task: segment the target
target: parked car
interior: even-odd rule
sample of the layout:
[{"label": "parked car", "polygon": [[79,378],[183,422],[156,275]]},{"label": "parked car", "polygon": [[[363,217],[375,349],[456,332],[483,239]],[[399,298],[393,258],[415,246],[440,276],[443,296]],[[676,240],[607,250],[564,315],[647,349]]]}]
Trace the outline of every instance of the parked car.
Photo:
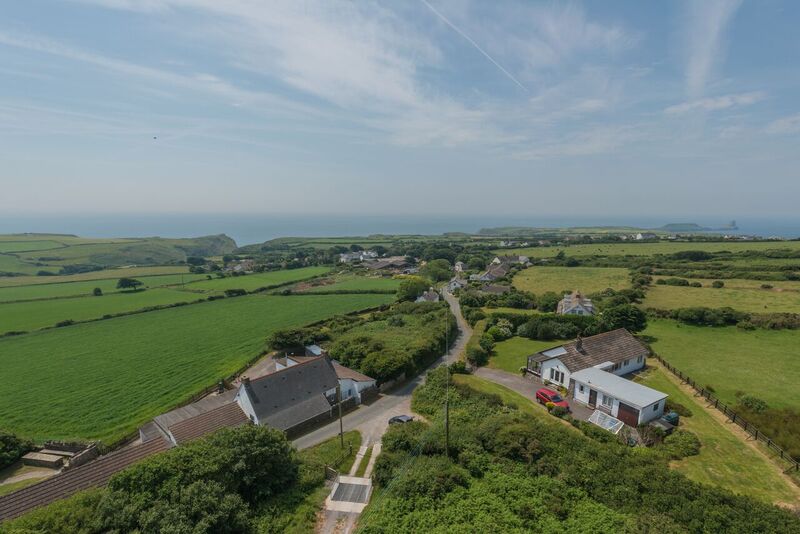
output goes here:
[{"label": "parked car", "polygon": [[556,406],[564,407],[568,412],[570,410],[567,402],[559,393],[548,388],[541,388],[536,391],[536,400],[541,404],[553,403]]},{"label": "parked car", "polygon": [[399,415],[393,417],[389,419],[388,423],[391,425],[392,424],[400,424],[407,423],[413,421],[414,418],[412,416],[404,415]]}]

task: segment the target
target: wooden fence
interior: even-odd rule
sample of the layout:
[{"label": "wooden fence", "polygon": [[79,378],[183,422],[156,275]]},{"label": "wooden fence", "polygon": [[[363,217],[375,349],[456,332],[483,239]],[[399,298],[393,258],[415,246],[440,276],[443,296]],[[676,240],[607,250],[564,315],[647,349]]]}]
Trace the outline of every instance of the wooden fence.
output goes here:
[{"label": "wooden fence", "polygon": [[729,421],[738,425],[753,438],[763,443],[783,460],[789,463],[789,467],[786,472],[794,470],[800,472],[800,463],[796,460],[787,452],[780,447],[771,439],[727,405],[706,388],[698,386],[694,380],[673,366],[655,353],[653,356],[665,367],[685,383],[691,386],[696,392],[696,396],[701,396],[707,400],[709,404],[720,411],[727,417]]}]

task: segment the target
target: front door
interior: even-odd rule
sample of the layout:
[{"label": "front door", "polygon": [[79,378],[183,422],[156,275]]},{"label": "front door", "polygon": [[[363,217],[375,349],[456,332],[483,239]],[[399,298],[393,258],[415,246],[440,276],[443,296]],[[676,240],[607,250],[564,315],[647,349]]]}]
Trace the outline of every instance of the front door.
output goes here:
[{"label": "front door", "polygon": [[589,404],[592,408],[596,406],[597,396],[597,391],[590,389],[589,396]]}]

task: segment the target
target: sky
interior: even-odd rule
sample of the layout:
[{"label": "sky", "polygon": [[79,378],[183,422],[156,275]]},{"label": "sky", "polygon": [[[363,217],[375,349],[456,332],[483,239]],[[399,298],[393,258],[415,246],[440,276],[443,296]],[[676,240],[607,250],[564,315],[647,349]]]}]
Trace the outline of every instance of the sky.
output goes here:
[{"label": "sky", "polygon": [[634,216],[796,216],[800,187],[800,38],[800,1],[763,0],[565,2],[436,0],[368,2],[251,0],[30,0],[4,3],[0,26],[0,208],[3,215],[153,213],[332,214]]}]

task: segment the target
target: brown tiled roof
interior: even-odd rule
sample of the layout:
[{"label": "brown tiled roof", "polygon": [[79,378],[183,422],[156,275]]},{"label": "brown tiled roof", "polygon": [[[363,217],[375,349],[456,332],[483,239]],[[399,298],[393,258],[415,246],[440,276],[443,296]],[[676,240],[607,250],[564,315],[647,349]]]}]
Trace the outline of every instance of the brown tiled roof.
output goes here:
[{"label": "brown tiled roof", "polygon": [[227,428],[239,426],[247,423],[250,421],[235,401],[230,403],[220,406],[212,410],[179,422],[169,427],[169,430],[178,445],[191,440],[199,438],[222,428]]},{"label": "brown tiled roof", "polygon": [[86,464],[69,470],[33,485],[0,497],[0,521],[15,518],[37,507],[42,506],[89,488],[105,485],[114,474],[147,457],[167,449],[168,445],[164,439],[154,439],[145,443],[132,445],[103,456]]},{"label": "brown tiled roof", "polygon": [[535,361],[546,361],[557,357],[565,365],[570,372],[574,372],[606,362],[618,363],[628,359],[649,355],[649,350],[635,337],[625,329],[619,329],[584,338],[580,341],[582,346],[580,352],[577,347],[578,340],[560,346],[567,352],[562,354],[550,356],[543,354],[553,349],[542,351],[535,356]]}]

